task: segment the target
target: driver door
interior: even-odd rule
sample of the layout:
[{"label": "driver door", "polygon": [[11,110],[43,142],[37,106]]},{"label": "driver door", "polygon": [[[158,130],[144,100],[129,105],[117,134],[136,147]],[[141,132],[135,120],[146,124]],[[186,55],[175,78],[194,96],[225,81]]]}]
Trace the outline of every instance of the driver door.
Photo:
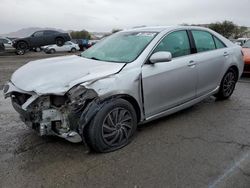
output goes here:
[{"label": "driver door", "polygon": [[144,105],[146,118],[148,118],[169,109],[184,103],[195,98],[198,75],[195,60],[195,54],[191,54],[190,42],[188,36],[187,31],[182,30],[180,31],[175,31],[165,36],[155,49],[153,53],[161,51],[166,51],[171,52],[172,56],[172,60],[168,62],[164,62],[152,64],[148,63],[143,65],[142,70],[142,80],[144,100]]}]

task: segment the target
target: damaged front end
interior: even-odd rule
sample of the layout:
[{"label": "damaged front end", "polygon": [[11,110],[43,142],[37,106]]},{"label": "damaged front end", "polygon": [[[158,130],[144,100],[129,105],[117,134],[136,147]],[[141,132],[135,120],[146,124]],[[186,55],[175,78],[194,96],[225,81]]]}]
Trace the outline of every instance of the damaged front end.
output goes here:
[{"label": "damaged front end", "polygon": [[17,88],[10,82],[4,87],[4,94],[5,98],[10,97],[14,108],[20,115],[21,118],[24,123],[38,132],[40,136],[51,135],[55,135],[63,138],[71,142],[77,143],[83,140],[82,136],[82,132],[83,128],[82,120],[85,115],[82,113],[86,113],[86,109],[95,104],[98,96],[96,92],[91,89],[87,89],[83,86],[79,85],[72,88],[65,94],[61,96],[51,94],[41,95],[31,92],[26,92],[21,90]]}]

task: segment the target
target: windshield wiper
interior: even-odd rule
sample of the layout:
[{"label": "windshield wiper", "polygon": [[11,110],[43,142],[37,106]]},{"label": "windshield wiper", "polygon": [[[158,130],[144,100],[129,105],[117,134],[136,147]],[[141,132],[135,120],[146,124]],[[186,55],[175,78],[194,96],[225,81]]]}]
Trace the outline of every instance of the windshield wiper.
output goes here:
[{"label": "windshield wiper", "polygon": [[101,60],[95,57],[91,57],[90,59],[101,61]]}]

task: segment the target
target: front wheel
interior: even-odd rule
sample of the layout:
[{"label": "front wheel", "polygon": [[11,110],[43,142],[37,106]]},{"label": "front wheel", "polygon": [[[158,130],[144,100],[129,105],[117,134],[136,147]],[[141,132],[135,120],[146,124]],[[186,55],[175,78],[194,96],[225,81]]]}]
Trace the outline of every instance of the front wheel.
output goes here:
[{"label": "front wheel", "polygon": [[15,53],[18,55],[24,55],[25,54],[25,50],[19,49],[17,49]]},{"label": "front wheel", "polygon": [[49,52],[51,54],[53,54],[57,51],[54,49],[50,49]]},{"label": "front wheel", "polygon": [[231,68],[226,72],[226,73],[223,78],[220,85],[219,91],[215,96],[217,99],[222,100],[228,99],[233,93],[233,92],[235,88],[236,84],[238,77],[237,79],[237,74],[235,70]]},{"label": "front wheel", "polygon": [[21,41],[17,43],[17,49],[20,50],[24,50],[24,51],[28,49],[28,44],[26,42],[22,41]]},{"label": "front wheel", "polygon": [[131,140],[136,130],[137,124],[137,118],[136,113],[133,107],[130,103],[125,100],[121,99],[116,100],[111,102],[104,105],[87,127],[85,137],[87,142],[91,148],[97,152],[108,152],[116,150],[121,148],[127,145]]}]

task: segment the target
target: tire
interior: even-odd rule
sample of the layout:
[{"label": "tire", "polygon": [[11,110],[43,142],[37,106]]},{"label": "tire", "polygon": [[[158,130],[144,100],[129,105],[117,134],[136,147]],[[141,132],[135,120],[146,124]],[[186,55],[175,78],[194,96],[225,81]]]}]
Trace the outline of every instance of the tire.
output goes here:
[{"label": "tire", "polygon": [[56,45],[60,47],[64,45],[65,41],[63,38],[60,37],[55,39],[57,40],[55,41],[56,43]]},{"label": "tire", "polygon": [[72,48],[71,51],[73,53],[77,52],[76,51],[76,48]]},{"label": "tire", "polygon": [[84,137],[85,137],[88,144],[94,151],[102,153],[105,152],[110,152],[121,148],[127,145],[131,140],[136,130],[137,124],[137,118],[136,113],[132,105],[128,101],[121,99],[117,99],[114,101],[112,101],[106,104],[100,109],[87,127],[84,132],[85,133]]},{"label": "tire", "polygon": [[35,52],[41,52],[43,50],[39,47],[37,47],[36,49],[35,47]]},{"label": "tire", "polygon": [[25,54],[25,50],[19,49],[17,49],[15,53],[18,55],[24,55]]},{"label": "tire", "polygon": [[54,49],[50,49],[49,52],[51,54],[53,54],[57,51]]},{"label": "tire", "polygon": [[237,76],[237,72],[232,68],[230,68],[223,77],[223,78],[220,85],[219,92],[214,96],[219,100],[223,100],[227,99],[232,95],[236,85],[238,79]]},{"label": "tire", "polygon": [[19,42],[18,42],[16,46],[17,46],[17,49],[22,50],[27,50],[28,48],[28,44],[26,42],[22,41],[21,41]]}]

